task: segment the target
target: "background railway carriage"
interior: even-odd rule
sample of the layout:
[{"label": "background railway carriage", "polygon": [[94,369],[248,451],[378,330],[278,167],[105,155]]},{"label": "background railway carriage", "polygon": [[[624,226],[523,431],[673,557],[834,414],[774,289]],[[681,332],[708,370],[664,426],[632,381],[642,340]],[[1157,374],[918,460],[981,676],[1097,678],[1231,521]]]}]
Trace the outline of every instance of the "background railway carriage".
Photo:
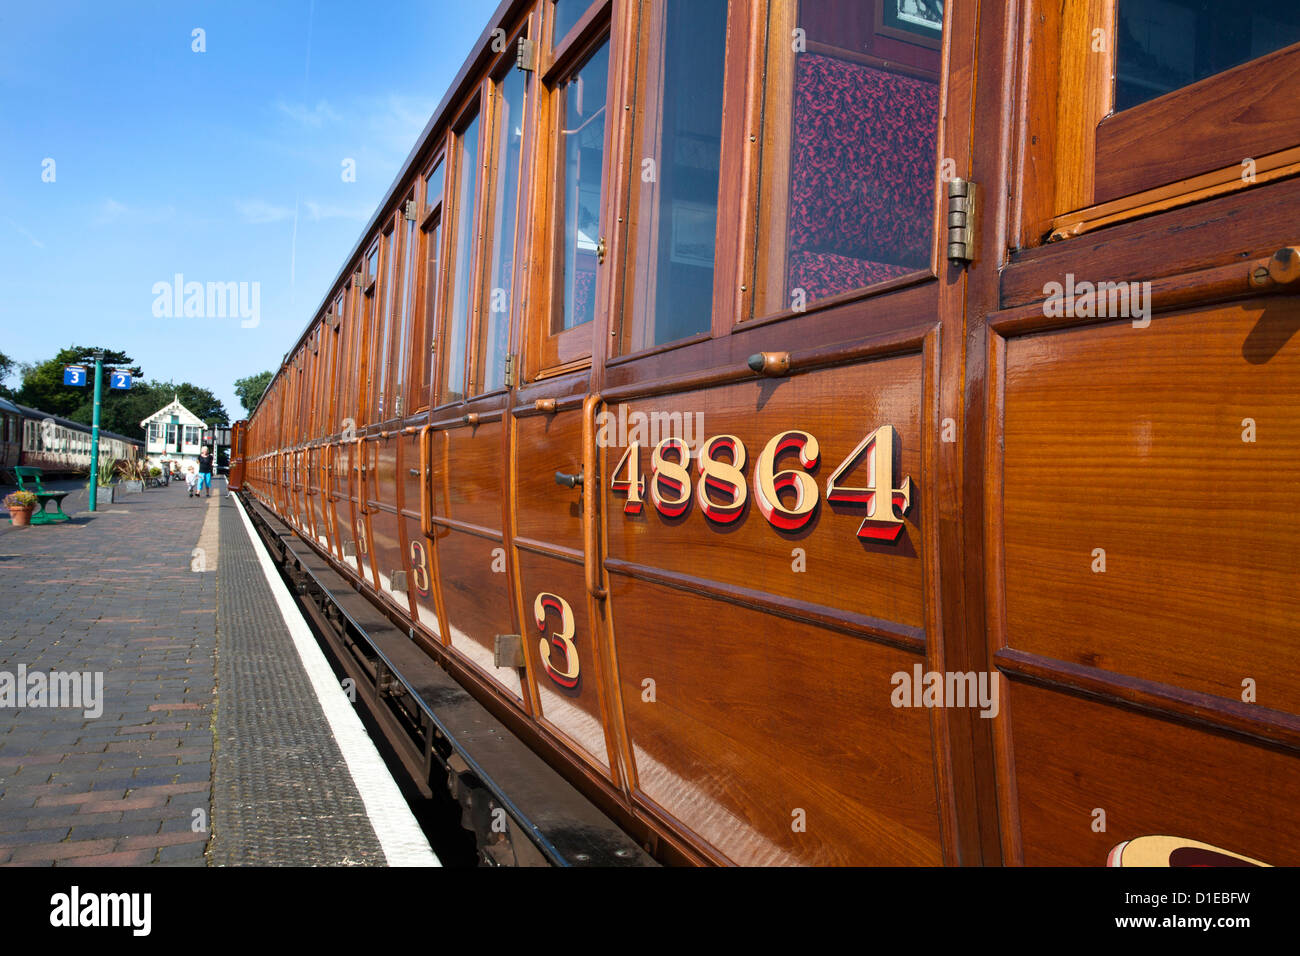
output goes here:
[{"label": "background railway carriage", "polygon": [[541,0],[502,3],[326,297],[247,424],[244,490],[291,524],[412,633],[416,642],[665,862],[1104,865],[1118,843],[1164,833],[1274,864],[1300,864],[1297,750],[1300,746],[1299,473],[1300,106],[1280,91],[1300,76],[1300,14],[1280,8],[1147,0],[908,0],[724,3]]},{"label": "background railway carriage", "polygon": [[[14,467],[19,465],[40,468],[50,475],[63,474],[72,475],[89,473],[91,457],[91,428],[63,417],[50,415],[39,410],[0,399],[0,467],[11,475]],[[110,457],[114,460],[136,460],[142,447],[141,442],[101,429],[100,434],[100,458]]]},{"label": "background railway carriage", "polygon": [[21,409],[8,400],[0,398],[0,471],[8,477],[12,476],[14,467],[18,466],[22,439],[22,421],[23,415]]}]

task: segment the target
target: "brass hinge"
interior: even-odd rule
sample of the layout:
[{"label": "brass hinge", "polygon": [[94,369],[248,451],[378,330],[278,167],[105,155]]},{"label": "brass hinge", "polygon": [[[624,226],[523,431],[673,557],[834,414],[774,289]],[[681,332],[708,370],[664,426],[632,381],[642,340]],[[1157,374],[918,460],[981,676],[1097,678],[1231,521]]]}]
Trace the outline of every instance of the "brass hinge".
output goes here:
[{"label": "brass hinge", "polygon": [[958,178],[948,182],[947,229],[947,258],[954,263],[970,263],[975,259],[977,184]]},{"label": "brass hinge", "polygon": [[522,36],[518,39],[516,58],[516,69],[523,71],[535,71],[535,55],[536,47],[533,41]]},{"label": "brass hinge", "polygon": [[494,648],[494,665],[499,668],[504,667],[521,668],[525,666],[522,638],[520,634],[496,634]]},{"label": "brass hinge", "polygon": [[508,355],[505,357],[504,378],[504,383],[507,388],[514,386],[514,355]]},{"label": "brass hinge", "polygon": [[404,214],[405,219],[409,221],[415,221],[417,217],[417,203],[414,199],[405,201]]}]

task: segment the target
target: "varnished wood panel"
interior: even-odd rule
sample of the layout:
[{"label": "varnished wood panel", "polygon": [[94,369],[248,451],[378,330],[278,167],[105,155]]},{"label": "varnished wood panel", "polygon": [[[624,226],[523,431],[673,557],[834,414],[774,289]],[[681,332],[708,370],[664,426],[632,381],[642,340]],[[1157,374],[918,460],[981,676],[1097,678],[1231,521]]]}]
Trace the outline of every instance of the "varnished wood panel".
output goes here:
[{"label": "varnished wood panel", "polygon": [[[922,472],[923,357],[918,352],[776,379],[742,381],[735,384],[609,406],[609,447],[604,448],[605,520],[611,558],[835,608],[910,628],[923,629],[924,487],[930,477]],[[900,539],[890,544],[857,537],[857,532],[867,514],[865,505],[826,502],[826,481],[867,435],[885,425],[897,430],[895,476],[911,478],[911,504]],[[664,517],[649,500],[652,444],[641,442],[641,467],[647,483],[646,502],[639,515],[625,512],[626,495],[609,492],[610,479],[628,446],[612,442],[637,440],[635,424],[643,421],[652,440],[653,415],[668,415],[693,446],[690,475],[694,497],[681,517]],[[760,454],[775,435],[793,429],[807,431],[820,443],[820,462],[810,473],[818,486],[818,507],[810,522],[796,531],[777,530],[756,507],[753,478]],[[722,524],[705,517],[698,499],[700,445],[714,435],[735,435],[746,447],[746,506],[739,519]],[[861,461],[840,482],[859,486],[867,484],[866,461]],[[788,452],[777,461],[776,470],[802,470],[796,455]]]},{"label": "varnished wood panel", "polygon": [[[526,552],[518,552],[519,570],[524,617],[521,628],[539,715],[543,722],[559,732],[608,775],[610,764],[610,750],[606,738],[601,690],[602,668],[589,613],[583,569],[580,564]],[[544,630],[537,625],[534,604],[539,594],[552,594],[564,600],[571,609],[574,631],[572,639],[578,671],[576,686],[569,687],[552,679],[542,665],[541,642],[547,643],[551,665],[564,673],[575,669],[563,647],[556,646],[551,637],[561,631],[561,615],[553,610],[547,612]]]},{"label": "varnished wood panel", "polygon": [[[910,670],[921,657],[875,643],[615,576],[611,581],[620,687],[640,792],[732,862],[743,864],[939,864],[942,859],[928,711],[921,708],[895,708],[891,703],[891,674]],[[795,828],[802,816],[807,829]]]},{"label": "varnished wood panel", "polygon": [[[500,542],[477,535],[442,528],[437,535],[436,545],[441,576],[440,584],[451,646],[468,661],[517,701],[522,703],[522,687],[518,673],[508,668],[496,668],[494,662],[495,635],[518,633],[511,608],[503,546]],[[494,570],[494,563],[503,570]]]},{"label": "varnished wood panel", "polygon": [[[1300,804],[1293,798],[1300,786],[1300,761],[1294,756],[1039,687],[1012,683],[1009,694],[1024,864],[1104,867],[1111,847],[1143,835],[1168,835],[1201,841],[1275,865],[1300,866],[1300,848],[1290,836],[1300,831]],[[1100,819],[1106,829],[1094,829]]]},{"label": "varnished wood panel", "polygon": [[1102,120],[1096,134],[1096,201],[1102,202],[1229,165],[1240,164],[1242,160],[1294,146],[1300,141],[1300,103],[1293,94],[1300,73],[1300,44],[1295,44]]},{"label": "varnished wood panel", "polygon": [[[1300,637],[1300,594],[1293,585],[1300,558],[1300,471],[1300,395],[1294,385],[1300,378],[1300,301],[1292,296],[1155,317],[1145,330],[1124,321],[1012,338],[1006,342],[1002,488],[1007,644],[1012,648],[1240,700],[1245,679],[1256,681],[1259,704],[1300,714],[1300,659],[1291,651]],[[1105,572],[1098,572],[1096,549],[1104,549]]]},{"label": "varnished wood panel", "polygon": [[555,482],[555,473],[578,474],[582,469],[582,411],[580,407],[546,415],[532,415],[515,420],[515,464],[516,536],[580,551],[583,547],[582,506],[582,490],[565,488]]},{"label": "varnished wood panel", "polygon": [[477,425],[441,430],[434,446],[438,453],[438,460],[432,464],[433,478],[439,485],[434,496],[434,514],[501,533],[503,517],[505,473],[502,442],[502,421],[498,418]]}]

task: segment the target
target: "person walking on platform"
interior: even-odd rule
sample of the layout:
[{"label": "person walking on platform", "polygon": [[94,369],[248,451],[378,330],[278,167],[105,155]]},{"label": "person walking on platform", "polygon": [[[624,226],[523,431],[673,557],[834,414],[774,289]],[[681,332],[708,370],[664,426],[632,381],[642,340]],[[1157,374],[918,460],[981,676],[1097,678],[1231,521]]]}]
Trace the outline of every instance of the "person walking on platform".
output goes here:
[{"label": "person walking on platform", "polygon": [[185,477],[188,493],[188,497],[194,497],[196,494],[196,488],[198,481],[198,477],[194,467],[191,465],[187,471]]},{"label": "person walking on platform", "polygon": [[208,446],[202,446],[198,460],[199,472],[198,488],[205,489],[205,497],[210,497],[211,491],[211,483],[213,471],[213,456],[210,452]]}]

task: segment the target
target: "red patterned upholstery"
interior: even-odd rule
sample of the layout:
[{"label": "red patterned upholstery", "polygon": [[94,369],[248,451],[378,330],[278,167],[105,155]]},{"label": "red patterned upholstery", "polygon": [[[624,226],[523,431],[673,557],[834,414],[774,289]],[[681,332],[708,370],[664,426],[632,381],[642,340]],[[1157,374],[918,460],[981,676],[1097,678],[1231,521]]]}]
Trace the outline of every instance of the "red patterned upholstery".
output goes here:
[{"label": "red patterned upholstery", "polygon": [[811,301],[925,267],[929,261],[932,230],[938,91],[934,83],[819,54],[799,55],[794,99],[795,117],[792,151],[788,271],[789,289],[803,288]]},{"label": "red patterned upholstery", "polygon": [[882,263],[827,253],[802,251],[792,253],[789,259],[788,276],[790,290],[802,289],[808,302],[829,297],[847,291],[861,288],[915,271],[917,267]]}]

